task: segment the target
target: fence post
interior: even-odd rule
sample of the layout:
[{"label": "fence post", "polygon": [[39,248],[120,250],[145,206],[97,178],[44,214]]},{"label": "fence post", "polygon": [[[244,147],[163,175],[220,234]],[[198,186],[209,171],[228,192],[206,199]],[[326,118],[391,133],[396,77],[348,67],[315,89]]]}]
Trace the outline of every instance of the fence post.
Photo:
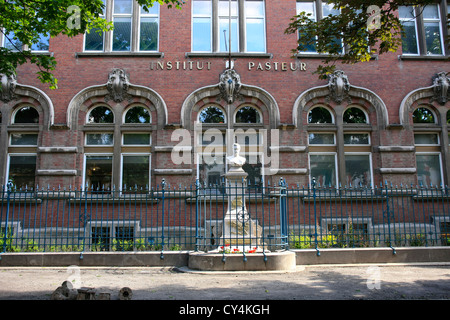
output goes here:
[{"label": "fence post", "polygon": [[5,232],[3,242],[3,253],[6,252],[7,239],[8,235],[8,226],[9,220],[10,202],[10,197],[13,185],[12,181],[10,179],[7,184],[7,190],[6,188],[7,196],[7,208],[6,213],[5,228]]},{"label": "fence post", "polygon": [[200,184],[199,179],[196,179],[195,188],[195,251],[197,252],[199,251],[198,247],[199,249],[199,198],[198,200],[199,190]]},{"label": "fence post", "polygon": [[164,178],[163,178],[161,183],[162,197],[162,231],[161,242],[162,240],[161,247],[160,260],[164,259],[164,254],[163,254],[165,242],[164,244],[164,224],[165,206],[165,185],[166,183]]},{"label": "fence post", "polygon": [[315,177],[312,177],[312,183],[313,199],[314,217],[314,224],[315,232],[314,236],[315,240],[315,247],[317,256],[320,256],[320,252],[318,248],[318,241],[317,224],[316,205],[316,181]]},{"label": "fence post", "polygon": [[287,212],[287,206],[286,202],[287,200],[286,191],[287,193],[286,187],[286,183],[282,177],[281,176],[279,186],[280,184],[280,223],[282,247],[287,250],[289,246],[288,243],[288,233]]}]

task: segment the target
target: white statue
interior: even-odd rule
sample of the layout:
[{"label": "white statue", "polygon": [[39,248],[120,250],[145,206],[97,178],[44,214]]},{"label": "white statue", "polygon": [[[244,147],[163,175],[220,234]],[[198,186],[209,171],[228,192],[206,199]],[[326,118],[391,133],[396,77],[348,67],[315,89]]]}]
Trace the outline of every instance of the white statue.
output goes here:
[{"label": "white statue", "polygon": [[233,156],[228,156],[227,159],[229,163],[232,167],[241,167],[245,164],[246,160],[245,157],[240,156],[239,154],[240,150],[240,146],[238,143],[234,143],[233,148]]}]

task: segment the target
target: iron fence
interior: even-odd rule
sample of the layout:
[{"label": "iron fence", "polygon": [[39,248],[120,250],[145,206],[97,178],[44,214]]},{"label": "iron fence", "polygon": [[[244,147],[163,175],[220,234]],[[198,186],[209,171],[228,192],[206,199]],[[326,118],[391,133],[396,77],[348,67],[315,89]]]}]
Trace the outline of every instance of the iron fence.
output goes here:
[{"label": "iron fence", "polygon": [[386,184],[375,188],[333,187],[305,186],[288,186],[282,181],[275,185],[238,187],[229,185],[205,186],[197,183],[187,187],[165,185],[164,179],[161,184],[150,190],[123,189],[100,190],[68,188],[19,190],[6,186],[2,188],[0,203],[0,252],[50,251],[143,251],[192,250],[220,252],[246,251],[314,248],[319,252],[322,247],[366,247],[441,246],[450,244],[450,196],[448,187],[394,186]]}]

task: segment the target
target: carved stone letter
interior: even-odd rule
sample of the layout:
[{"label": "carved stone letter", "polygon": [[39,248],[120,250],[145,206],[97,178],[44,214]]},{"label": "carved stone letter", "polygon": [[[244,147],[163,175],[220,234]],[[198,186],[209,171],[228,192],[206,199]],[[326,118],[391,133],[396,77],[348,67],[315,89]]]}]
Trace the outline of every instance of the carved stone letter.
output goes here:
[{"label": "carved stone letter", "polygon": [[126,99],[130,98],[127,92],[129,87],[129,81],[127,76],[124,70],[116,68],[114,68],[109,74],[107,85],[108,94],[106,95],[105,100],[106,101],[112,100],[116,102],[121,102]]},{"label": "carved stone letter", "polygon": [[0,81],[1,85],[0,90],[0,100],[6,103],[16,98],[15,94],[15,90],[17,82],[16,79],[15,75],[6,76],[5,74],[0,74]]}]

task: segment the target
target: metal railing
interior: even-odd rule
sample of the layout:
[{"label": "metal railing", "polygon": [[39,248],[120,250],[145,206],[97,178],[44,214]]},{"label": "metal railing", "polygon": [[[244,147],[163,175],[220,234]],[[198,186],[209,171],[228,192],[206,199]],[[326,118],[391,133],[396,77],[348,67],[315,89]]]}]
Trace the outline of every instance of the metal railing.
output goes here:
[{"label": "metal railing", "polygon": [[[272,186],[248,186],[240,188],[231,185],[206,186],[195,183],[189,187],[171,186],[163,182],[150,190],[98,190],[69,188],[18,190],[9,185],[2,188],[0,202],[0,252],[52,251],[156,251],[181,250],[195,250],[211,252],[256,251],[314,248],[319,252],[321,248],[334,247],[382,247],[450,245],[450,191],[448,187],[394,186],[386,184],[373,188],[344,187],[294,186],[287,186],[284,181]],[[230,195],[234,195],[235,203],[229,203]],[[228,215],[231,208],[235,214]]]}]

